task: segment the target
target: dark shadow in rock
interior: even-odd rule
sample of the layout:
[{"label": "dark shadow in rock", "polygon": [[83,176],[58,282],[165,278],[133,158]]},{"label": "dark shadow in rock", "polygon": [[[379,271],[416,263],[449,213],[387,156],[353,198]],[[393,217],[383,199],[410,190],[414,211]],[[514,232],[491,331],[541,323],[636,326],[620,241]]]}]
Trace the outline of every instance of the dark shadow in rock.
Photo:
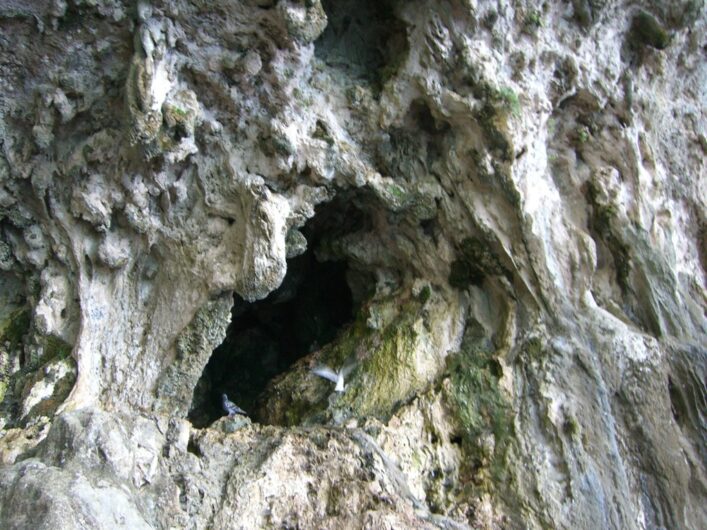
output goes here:
[{"label": "dark shadow in rock", "polygon": [[288,260],[288,270],[282,285],[264,299],[250,304],[236,294],[232,311],[232,319],[223,342],[214,351],[194,391],[189,419],[195,427],[205,427],[224,415],[220,399],[224,393],[256,421],[255,407],[258,397],[272,379],[286,371],[298,360],[335,339],[341,329],[352,320],[356,307],[366,295],[370,285],[363,273],[350,269],[346,261],[328,254],[330,261],[318,261],[315,251],[320,247],[330,245],[332,240],[366,227],[363,216],[346,197],[341,197],[317,209],[317,214],[302,230],[308,242],[308,250],[303,254]]},{"label": "dark shadow in rock", "polygon": [[[295,361],[333,339],[339,328],[351,319],[351,293],[346,282],[346,264],[342,262],[318,262],[309,250],[303,255],[288,261],[288,274],[280,288],[261,301],[249,304],[236,295],[232,312],[232,320],[223,343],[215,349],[196,388],[190,420],[199,427],[207,425],[224,415],[221,406],[221,394],[225,393],[244,410],[250,411],[258,396],[272,378],[287,370]],[[196,395],[202,391],[201,399]]]},{"label": "dark shadow in rock", "polygon": [[315,43],[315,55],[330,66],[353,78],[369,82],[380,89],[387,79],[393,76],[408,53],[407,35],[405,26],[394,14],[394,2],[389,0],[323,0],[322,4],[328,19],[327,28]]}]

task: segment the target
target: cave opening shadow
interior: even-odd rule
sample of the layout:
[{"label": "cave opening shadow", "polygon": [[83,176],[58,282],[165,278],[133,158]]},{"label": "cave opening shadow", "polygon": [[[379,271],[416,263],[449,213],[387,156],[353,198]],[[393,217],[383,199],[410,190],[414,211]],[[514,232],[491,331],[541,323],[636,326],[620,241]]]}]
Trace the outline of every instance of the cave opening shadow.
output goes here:
[{"label": "cave opening shadow", "polygon": [[250,304],[235,294],[231,321],[224,340],[214,351],[195,388],[188,418],[196,428],[206,427],[225,414],[222,408],[221,395],[225,393],[231,400],[248,413],[253,421],[259,421],[255,412],[257,399],[271,380],[288,369],[295,361],[334,340],[340,329],[353,319],[353,297],[347,281],[347,265],[345,261],[318,262],[311,247],[303,254],[288,261],[288,270],[282,285],[262,300]]},{"label": "cave opening shadow", "polygon": [[386,78],[392,74],[404,60],[409,52],[406,25],[395,16],[395,0],[322,0],[322,6],[327,16],[327,26],[323,33],[315,42],[315,55],[326,64],[355,79],[372,83],[380,90]]}]

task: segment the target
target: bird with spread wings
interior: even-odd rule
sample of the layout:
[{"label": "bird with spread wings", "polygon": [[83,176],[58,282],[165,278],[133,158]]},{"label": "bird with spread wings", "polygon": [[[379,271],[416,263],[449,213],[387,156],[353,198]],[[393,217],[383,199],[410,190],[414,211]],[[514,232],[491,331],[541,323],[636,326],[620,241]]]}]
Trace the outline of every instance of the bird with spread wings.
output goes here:
[{"label": "bird with spread wings", "polygon": [[344,392],[346,387],[345,382],[345,377],[347,377],[356,366],[355,362],[350,362],[344,364],[337,372],[327,366],[321,365],[311,370],[314,374],[333,382],[336,384],[335,389],[336,392]]}]

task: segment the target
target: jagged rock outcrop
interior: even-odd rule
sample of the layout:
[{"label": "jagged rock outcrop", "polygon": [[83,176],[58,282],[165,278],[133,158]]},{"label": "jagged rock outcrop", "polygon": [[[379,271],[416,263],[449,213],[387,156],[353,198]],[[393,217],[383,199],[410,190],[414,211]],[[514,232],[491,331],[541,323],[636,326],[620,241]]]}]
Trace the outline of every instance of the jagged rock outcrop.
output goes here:
[{"label": "jagged rock outcrop", "polygon": [[[703,1],[576,0],[563,2],[257,0],[229,1],[13,0],[0,7],[0,462],[0,526],[10,528],[248,528],[271,527],[699,528],[704,526],[707,331],[705,169],[707,149],[707,18]],[[238,364],[267,365],[267,384],[252,397],[251,418],[212,421],[211,394],[240,387]],[[320,363],[337,368],[353,364],[343,393],[309,371]],[[343,266],[330,273],[312,262]]]}]

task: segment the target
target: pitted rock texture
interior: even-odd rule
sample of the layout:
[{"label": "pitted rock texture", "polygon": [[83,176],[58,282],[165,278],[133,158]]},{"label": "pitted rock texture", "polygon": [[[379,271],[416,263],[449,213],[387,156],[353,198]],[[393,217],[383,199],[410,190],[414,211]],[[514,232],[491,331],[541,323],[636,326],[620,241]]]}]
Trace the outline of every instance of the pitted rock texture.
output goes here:
[{"label": "pitted rock texture", "polygon": [[[184,528],[269,527],[701,528],[707,520],[705,458],[706,277],[707,17],[703,1],[597,0],[558,2],[455,0],[374,1],[280,0],[211,1],[13,0],[0,7],[0,479],[0,527]],[[261,423],[231,418],[197,430],[185,419],[199,398],[199,380],[213,350],[225,338],[234,293],[246,303],[262,299],[282,285],[290,260],[310,249],[320,261],[343,261],[356,315],[329,344],[319,344],[267,384],[254,415]],[[318,362],[337,367],[356,363],[343,394],[309,372]],[[314,239],[304,236],[326,206],[333,206]]]}]

